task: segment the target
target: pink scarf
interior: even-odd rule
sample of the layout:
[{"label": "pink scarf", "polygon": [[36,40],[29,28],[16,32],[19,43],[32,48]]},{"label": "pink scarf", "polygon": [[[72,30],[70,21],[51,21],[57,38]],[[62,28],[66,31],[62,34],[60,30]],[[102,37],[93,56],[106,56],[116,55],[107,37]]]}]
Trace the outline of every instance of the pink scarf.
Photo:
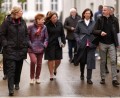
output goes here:
[{"label": "pink scarf", "polygon": [[42,26],[38,26],[37,31],[35,33],[36,36],[39,36],[43,27]]}]

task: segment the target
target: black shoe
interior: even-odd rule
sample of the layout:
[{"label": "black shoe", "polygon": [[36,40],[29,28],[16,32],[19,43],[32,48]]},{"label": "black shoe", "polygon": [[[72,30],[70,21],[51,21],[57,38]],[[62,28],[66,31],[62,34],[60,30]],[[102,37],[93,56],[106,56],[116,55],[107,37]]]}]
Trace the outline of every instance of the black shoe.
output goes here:
[{"label": "black shoe", "polygon": [[50,78],[50,81],[53,81],[53,78]]},{"label": "black shoe", "polygon": [[4,75],[3,80],[6,80],[7,79],[7,75]]},{"label": "black shoe", "polygon": [[84,75],[81,75],[80,78],[82,80],[84,80]]},{"label": "black shoe", "polygon": [[19,84],[15,84],[15,90],[19,90]]},{"label": "black shoe", "polygon": [[119,69],[117,69],[117,73],[119,73]]},{"label": "black shoe", "polygon": [[100,82],[100,84],[105,84],[105,79],[102,79]]},{"label": "black shoe", "polygon": [[93,82],[91,80],[87,80],[88,85],[89,84],[93,84]]},{"label": "black shoe", "polygon": [[120,84],[117,80],[113,80],[112,83],[113,86],[117,86],[120,85]]},{"label": "black shoe", "polygon": [[12,90],[10,91],[9,92],[9,96],[14,96],[14,91]]},{"label": "black shoe", "polygon": [[54,75],[58,74],[56,73],[58,72],[54,72]]}]

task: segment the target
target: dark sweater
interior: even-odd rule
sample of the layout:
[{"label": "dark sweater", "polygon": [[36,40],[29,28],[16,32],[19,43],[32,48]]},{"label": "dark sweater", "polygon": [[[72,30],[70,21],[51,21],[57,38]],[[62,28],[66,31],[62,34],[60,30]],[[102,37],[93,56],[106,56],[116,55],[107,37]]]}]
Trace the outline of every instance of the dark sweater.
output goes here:
[{"label": "dark sweater", "polygon": [[105,36],[101,36],[101,38],[100,42],[106,44],[113,44],[114,42],[114,37],[112,31],[113,33],[112,28],[112,21],[111,17],[106,18],[108,17],[104,17],[104,22],[102,31],[106,32],[108,34]]}]

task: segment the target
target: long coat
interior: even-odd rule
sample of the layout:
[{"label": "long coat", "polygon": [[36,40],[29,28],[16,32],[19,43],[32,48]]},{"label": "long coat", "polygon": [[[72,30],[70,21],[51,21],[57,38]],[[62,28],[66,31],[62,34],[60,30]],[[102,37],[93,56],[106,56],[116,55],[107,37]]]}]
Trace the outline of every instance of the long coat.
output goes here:
[{"label": "long coat", "polygon": [[3,54],[4,58],[15,60],[26,59],[27,55],[28,43],[28,36],[27,27],[25,21],[21,18],[18,20],[13,20],[10,15],[6,17],[6,18],[3,22],[0,28],[0,38],[2,41],[3,50]]},{"label": "long coat", "polygon": [[90,43],[89,48],[91,52],[92,53],[87,54],[87,58],[84,60],[86,60],[87,68],[90,69],[94,69],[95,67],[95,53],[96,45],[95,45],[91,43],[92,39],[93,34],[92,36],[92,34],[93,28],[95,24],[96,23],[92,20],[90,20],[90,22],[88,26],[85,24],[84,20],[80,20],[77,25],[76,28],[75,32],[74,33],[75,38],[77,43],[77,51],[78,57],[76,61],[77,62],[79,62],[81,58],[83,58],[85,56],[84,53],[86,51],[84,51],[87,46],[86,45],[88,39],[89,41],[89,45]]},{"label": "long coat", "polygon": [[[56,52],[52,50],[55,50],[59,52],[57,52],[59,55],[60,59],[62,59],[62,47],[60,47],[58,39],[59,36],[61,38],[61,42],[65,45],[66,43],[64,31],[62,23],[58,21],[54,24],[50,21],[46,24],[46,25],[48,33],[48,37],[49,37],[48,41],[48,45],[46,49],[45,50],[45,58],[46,60],[50,60],[54,58],[50,58],[49,55],[52,54],[54,53],[52,52]],[[54,60],[56,59],[55,57]]]}]

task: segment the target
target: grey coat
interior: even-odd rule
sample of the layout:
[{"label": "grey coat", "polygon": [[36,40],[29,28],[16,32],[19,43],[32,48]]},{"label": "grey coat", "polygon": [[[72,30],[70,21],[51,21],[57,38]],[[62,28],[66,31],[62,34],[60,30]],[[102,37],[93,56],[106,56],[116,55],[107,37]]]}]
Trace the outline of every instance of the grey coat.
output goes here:
[{"label": "grey coat", "polygon": [[95,52],[96,46],[90,42],[92,42],[92,37],[93,35],[92,34],[93,28],[95,24],[96,23],[92,20],[90,20],[90,22],[88,26],[85,24],[84,20],[80,20],[77,25],[76,28],[75,32],[74,33],[75,39],[77,43],[77,52],[79,55],[77,59],[77,62],[79,62],[81,58],[85,57],[84,53],[85,54],[86,54],[85,51],[84,51],[87,46],[86,45],[88,39],[89,41],[90,46],[89,44],[89,50],[91,50],[87,53],[87,57],[85,59],[87,66],[88,69],[94,69],[95,67]]}]

